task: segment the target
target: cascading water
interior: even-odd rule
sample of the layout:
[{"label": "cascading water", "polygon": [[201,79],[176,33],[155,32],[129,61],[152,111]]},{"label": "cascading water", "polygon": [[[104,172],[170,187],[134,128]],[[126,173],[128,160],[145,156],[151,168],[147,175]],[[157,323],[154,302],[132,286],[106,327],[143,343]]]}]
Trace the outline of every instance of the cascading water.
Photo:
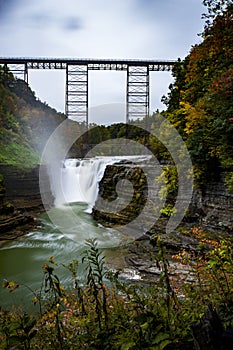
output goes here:
[{"label": "cascading water", "polygon": [[[87,159],[67,159],[60,168],[60,172],[58,175],[57,168],[51,170],[51,186],[55,199],[55,207],[41,215],[41,223],[37,230],[29,233],[19,240],[7,244],[0,248],[0,281],[7,280],[13,280],[22,285],[26,285],[32,290],[39,290],[41,286],[42,275],[41,268],[48,259],[52,256],[60,263],[68,263],[74,259],[80,260],[85,246],[85,240],[91,238],[97,238],[99,247],[105,249],[105,255],[110,255],[111,266],[124,267],[123,259],[120,258],[120,249],[117,250],[116,265],[114,266],[114,257],[115,252],[114,247],[119,247],[124,239],[119,232],[111,228],[105,228],[98,226],[90,214],[92,207],[95,202],[98,192],[98,185],[108,164],[111,164],[127,158],[118,156],[116,157],[98,157]],[[17,290],[14,295],[0,288],[0,306],[9,306],[12,304],[22,304],[31,307],[30,301],[32,296],[30,290],[22,287]],[[59,275],[63,283],[67,283],[67,273],[63,271],[58,271]],[[81,277],[83,272],[79,271]]]},{"label": "cascading water", "polygon": [[84,203],[88,204],[88,208],[86,212],[90,213],[98,195],[99,183],[103,176],[106,166],[116,163],[123,160],[145,159],[145,156],[126,156],[128,157],[120,156],[108,157],[95,157],[87,159],[66,159],[61,168],[61,178],[57,177],[57,172],[50,171],[50,179],[52,187],[52,191],[55,198],[54,205],[59,208],[68,203]]},{"label": "cascading water", "polygon": [[56,182],[56,174],[51,173],[51,180],[53,184],[53,192],[55,199],[54,203],[56,207],[60,207],[67,203],[82,202],[88,204],[88,212],[90,212],[94,204],[98,194],[98,185],[104,174],[105,169],[108,164],[112,164],[122,159],[118,157],[96,157],[94,158],[78,160],[80,159],[68,159],[64,161],[63,167],[61,170],[61,183]]}]

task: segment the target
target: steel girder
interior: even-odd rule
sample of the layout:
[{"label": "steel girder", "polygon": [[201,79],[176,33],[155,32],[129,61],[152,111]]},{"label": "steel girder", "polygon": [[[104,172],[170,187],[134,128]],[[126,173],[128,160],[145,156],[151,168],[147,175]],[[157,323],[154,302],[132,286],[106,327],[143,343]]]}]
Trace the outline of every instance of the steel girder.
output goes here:
[{"label": "steel girder", "polygon": [[68,118],[81,122],[84,121],[88,127],[88,65],[73,65],[67,64],[66,71],[66,114]]},{"label": "steel girder", "polygon": [[4,58],[0,57],[0,64],[8,68],[16,77],[25,80],[28,84],[28,69],[66,69],[66,83],[65,112],[68,117],[80,122],[84,121],[88,127],[88,70],[108,70],[127,71],[126,109],[126,121],[128,124],[131,120],[145,117],[149,115],[149,95],[150,91],[149,80],[149,73],[152,71],[171,71],[175,61],[157,60],[129,60],[125,59],[121,60],[113,59],[81,59],[59,58]]},{"label": "steel girder", "polygon": [[149,66],[128,66],[127,73],[127,94],[126,98],[127,102],[126,110],[127,108],[126,122],[128,123],[134,119],[140,119],[149,116]]}]

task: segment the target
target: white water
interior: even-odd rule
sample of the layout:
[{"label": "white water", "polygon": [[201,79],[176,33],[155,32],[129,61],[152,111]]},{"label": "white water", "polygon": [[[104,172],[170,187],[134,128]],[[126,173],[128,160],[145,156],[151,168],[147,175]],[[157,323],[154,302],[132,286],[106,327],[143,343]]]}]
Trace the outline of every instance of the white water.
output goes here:
[{"label": "white water", "polygon": [[61,170],[61,177],[51,171],[50,178],[51,176],[51,186],[55,201],[54,203],[55,207],[61,207],[68,203],[87,203],[88,207],[87,212],[90,213],[98,194],[99,183],[103,176],[106,166],[127,159],[134,159],[145,158],[137,156],[117,157],[96,157],[88,159],[66,159]]},{"label": "white water", "polygon": [[53,189],[55,197],[55,206],[59,207],[67,203],[81,202],[89,204],[89,211],[90,211],[96,200],[98,193],[98,185],[104,174],[105,169],[108,164],[112,164],[118,160],[109,157],[105,157],[101,158],[97,157],[96,158],[86,159],[78,160],[80,159],[68,159],[64,162],[64,166],[61,172],[61,187],[62,191],[59,191],[58,188],[53,186]]},{"label": "white water", "polygon": [[[43,274],[41,268],[48,259],[52,256],[60,263],[68,263],[74,259],[81,260],[83,250],[86,249],[85,241],[90,238],[96,238],[99,247],[105,251],[105,255],[111,263],[111,267],[119,268],[124,266],[118,263],[122,253],[119,253],[127,241],[126,237],[122,236],[120,232],[110,228],[100,227],[89,214],[97,196],[98,192],[98,185],[103,175],[107,164],[111,164],[130,157],[98,157],[96,158],[79,160],[77,159],[67,159],[61,169],[61,175],[55,172],[51,173],[52,187],[55,198],[55,207],[41,215],[41,224],[35,232],[31,232],[20,239],[9,243],[0,248],[0,284],[4,280],[12,280],[23,286],[15,292],[10,294],[9,292],[0,288],[0,306],[4,306],[8,307],[13,304],[31,305],[30,301],[33,296],[31,292],[23,285],[27,286],[34,290],[40,290]],[[59,270],[58,274],[62,279],[62,283],[70,283],[66,272]],[[80,278],[83,273],[81,263],[80,265]],[[126,277],[133,278],[129,273],[125,271]]]}]

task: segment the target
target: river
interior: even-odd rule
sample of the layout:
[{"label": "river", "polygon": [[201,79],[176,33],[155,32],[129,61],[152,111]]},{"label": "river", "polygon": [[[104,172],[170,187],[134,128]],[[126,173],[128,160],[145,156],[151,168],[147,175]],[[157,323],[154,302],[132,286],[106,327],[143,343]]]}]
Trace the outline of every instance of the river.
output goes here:
[{"label": "river", "polygon": [[[52,255],[59,264],[66,264],[76,259],[80,262],[79,273],[80,280],[84,274],[81,262],[83,252],[86,248],[86,240],[92,238],[96,238],[100,248],[103,249],[107,264],[112,268],[124,268],[124,247],[128,239],[118,231],[112,228],[105,228],[100,226],[95,222],[90,213],[98,192],[98,184],[103,175],[106,165],[116,162],[119,158],[117,158],[98,158],[91,160],[67,160],[65,165],[62,170],[63,176],[62,182],[63,184],[62,191],[58,188],[55,180],[51,180],[53,189],[55,196],[55,206],[48,211],[40,215],[40,224],[35,231],[29,233],[17,240],[9,243],[0,248],[0,281],[14,281],[20,285],[18,289],[12,293],[0,287],[0,305],[7,309],[12,305],[22,305],[25,309],[32,307],[31,300],[34,296],[32,292],[40,290],[43,277],[43,272],[42,267]],[[70,274],[63,267],[58,267],[56,273],[60,276],[62,284],[67,285],[72,283]],[[81,188],[76,185],[81,178]],[[137,278],[130,272],[128,277]]]},{"label": "river", "polygon": [[[119,247],[124,241],[119,232],[114,229],[99,227],[92,218],[90,214],[86,213],[87,205],[83,204],[75,204],[70,207],[61,209],[57,208],[53,208],[50,213],[54,216],[58,216],[60,220],[64,220],[65,224],[70,211],[77,213],[77,226],[72,226],[68,227],[65,233],[59,230],[64,231],[64,227],[56,227],[51,221],[47,213],[42,214],[40,217],[41,224],[35,232],[30,232],[22,238],[6,245],[0,249],[0,267],[1,265],[0,278],[1,281],[7,280],[16,282],[21,286],[18,290],[12,293],[7,290],[0,289],[0,304],[6,308],[13,304],[17,304],[28,305],[33,296],[29,288],[33,290],[39,290],[43,279],[43,274],[42,267],[52,255],[57,262],[67,264],[76,258],[80,263],[79,276],[82,279],[84,273],[81,266],[82,254],[86,248],[85,241],[90,238],[96,238],[100,248],[104,250],[103,254],[107,256],[114,254],[114,250],[117,248],[119,254]],[[69,273],[63,268],[59,268],[57,273],[61,278],[63,284],[67,285],[72,282]]]}]

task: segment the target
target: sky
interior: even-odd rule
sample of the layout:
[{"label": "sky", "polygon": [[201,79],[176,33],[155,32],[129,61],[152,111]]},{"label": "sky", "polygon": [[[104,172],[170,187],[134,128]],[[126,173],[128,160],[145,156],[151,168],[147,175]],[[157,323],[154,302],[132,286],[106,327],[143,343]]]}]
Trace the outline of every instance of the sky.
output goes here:
[{"label": "sky", "polygon": [[[204,23],[200,16],[205,10],[201,0],[42,0],[0,0],[0,57],[57,57],[80,58],[156,59],[173,60],[186,57],[192,46],[200,42],[202,38],[197,34],[202,32]],[[102,106],[112,104],[125,104],[126,92],[126,73],[118,71],[109,72],[89,71],[89,107],[94,111],[91,115],[92,121],[100,122],[99,110],[104,115]],[[65,98],[65,70],[29,70],[29,84],[39,99],[47,103],[59,111],[64,112]],[[169,85],[172,81],[171,73],[165,72],[150,72],[150,107],[151,111],[166,109],[161,102],[162,95],[167,94]],[[108,116],[102,119],[102,123],[111,118],[108,106]],[[117,118],[113,114],[112,119]]]}]

